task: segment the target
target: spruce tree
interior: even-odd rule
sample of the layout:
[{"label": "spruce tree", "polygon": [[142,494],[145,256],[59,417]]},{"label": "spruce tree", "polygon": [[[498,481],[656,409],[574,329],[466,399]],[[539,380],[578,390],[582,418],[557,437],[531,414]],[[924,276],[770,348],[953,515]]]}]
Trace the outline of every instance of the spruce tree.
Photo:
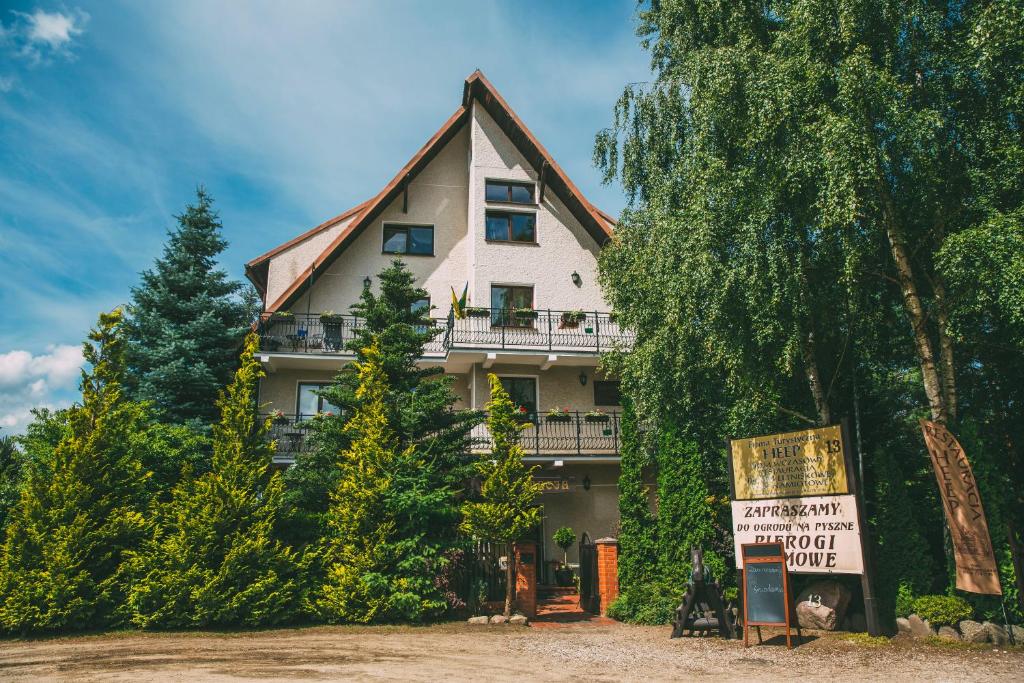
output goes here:
[{"label": "spruce tree", "polygon": [[[492,451],[476,461],[476,470],[481,479],[480,499],[465,502],[462,508],[463,518],[460,528],[464,532],[477,538],[511,544],[525,535],[540,523],[541,511],[535,504],[540,488],[533,478],[534,467],[526,465],[523,459],[525,454],[519,442],[519,434],[524,425],[518,418],[518,411],[496,375],[489,373],[490,394],[487,423],[493,442]],[[506,568],[506,591],[504,613],[506,617],[511,615],[512,597],[515,583],[513,562],[508,562]]]},{"label": "spruce tree", "polygon": [[363,623],[402,621],[420,622],[441,614],[447,605],[435,580],[444,561],[443,525],[453,504],[453,490],[435,486],[426,475],[431,465],[415,445],[402,446],[387,417],[389,388],[380,346],[375,343],[360,352],[364,360],[356,363],[359,384],[356,390],[357,408],[344,428],[352,443],[339,457],[339,479],[330,495],[325,532],[318,554],[325,573],[321,586],[315,590],[312,603],[316,612],[326,621]]},{"label": "spruce tree", "polygon": [[146,473],[132,446],[132,437],[146,427],[145,407],[125,400],[122,394],[123,354],[122,311],[103,314],[84,347],[85,358],[91,367],[81,375],[82,403],[63,412],[54,433],[61,435],[55,448],[44,450],[28,462],[19,502],[11,515],[0,557],[0,629],[17,632],[98,627],[109,624],[122,597],[118,575],[125,553],[137,545],[146,530],[142,512],[145,502]]},{"label": "spruce tree", "polygon": [[[441,368],[420,368],[417,364],[427,344],[442,332],[433,326],[428,310],[413,305],[427,297],[427,292],[415,286],[414,277],[399,259],[378,274],[379,295],[367,287],[350,312],[365,322],[348,346],[359,362],[367,362],[366,349],[376,346],[386,385],[385,416],[401,452],[413,444],[427,462],[423,475],[428,487],[448,488],[461,485],[469,475],[469,433],[481,419],[478,412],[453,409],[457,398],[452,389],[454,377],[444,374]],[[297,543],[310,541],[320,533],[329,495],[338,483],[337,454],[350,448],[353,431],[345,429],[346,422],[362,404],[356,392],[361,382],[353,364],[343,370],[321,394],[341,411],[340,415],[318,417],[314,423],[313,450],[300,456],[287,473],[288,500],[292,513],[289,526]],[[453,537],[458,520],[458,508],[452,503],[443,509],[443,520],[435,530],[436,538]]]},{"label": "spruce tree", "polygon": [[221,223],[208,193],[201,186],[197,191],[197,201],[177,217],[178,227],[170,231],[162,256],[155,261],[153,268],[142,273],[140,286],[132,289],[132,302],[129,307],[128,338],[129,391],[133,399],[151,401],[157,413],[164,422],[180,423],[192,420],[209,423],[216,419],[215,400],[219,389],[228,383],[235,368],[238,349],[249,322],[247,304],[238,297],[242,284],[228,279],[225,271],[217,268],[216,258],[228,245],[221,235]]},{"label": "spruce tree", "polygon": [[300,597],[296,555],[273,536],[284,485],[279,473],[269,473],[274,446],[265,438],[270,424],[256,417],[255,387],[263,372],[255,356],[259,339],[251,333],[244,344],[240,365],[231,384],[222,391],[216,405],[221,413],[221,421],[213,426],[212,470],[197,478],[187,476],[174,488],[169,501],[154,508],[155,525],[152,536],[140,551],[133,555],[126,572],[132,579],[125,609],[134,625],[149,628],[208,626],[261,626],[285,622],[297,613]]}]

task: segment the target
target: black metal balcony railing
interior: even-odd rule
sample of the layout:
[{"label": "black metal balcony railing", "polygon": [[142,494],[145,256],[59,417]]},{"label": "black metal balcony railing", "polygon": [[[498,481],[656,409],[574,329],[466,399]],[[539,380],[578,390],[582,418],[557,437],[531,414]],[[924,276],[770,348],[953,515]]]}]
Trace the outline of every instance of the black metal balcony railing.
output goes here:
[{"label": "black metal balcony railing", "polygon": [[[485,308],[470,308],[464,317],[458,318],[451,311],[446,319],[433,319],[433,325],[439,329],[439,334],[428,343],[425,351],[427,355],[445,355],[454,349],[507,349],[603,353],[617,347],[627,347],[633,344],[634,334],[620,327],[614,317],[609,313],[541,309],[529,311]],[[267,352],[350,354],[347,346],[364,323],[362,319],[352,316],[337,316],[328,320],[314,314],[297,314],[285,317],[274,316],[260,323],[261,350]]]},{"label": "black metal balcony railing", "polygon": [[[620,413],[614,412],[595,417],[578,411],[555,416],[544,414],[522,414],[524,427],[521,433],[520,442],[527,454],[535,456],[552,455],[572,456],[593,455],[619,455],[621,439]],[[277,441],[277,452],[282,455],[293,455],[311,450],[312,416],[277,415],[272,417],[271,428],[267,438]],[[491,448],[492,442],[486,423],[482,423],[473,429],[470,436],[470,447],[473,452],[483,452]]]},{"label": "black metal balcony railing", "polygon": [[[364,320],[353,316],[336,316],[327,320],[316,314],[296,314],[288,316],[274,316],[260,323],[259,329],[261,350],[267,352],[352,354],[347,345],[356,337],[357,331],[364,327]],[[446,324],[445,319],[433,319],[433,325],[439,329],[439,334],[427,344],[426,351],[428,355],[444,354],[440,331]]]}]

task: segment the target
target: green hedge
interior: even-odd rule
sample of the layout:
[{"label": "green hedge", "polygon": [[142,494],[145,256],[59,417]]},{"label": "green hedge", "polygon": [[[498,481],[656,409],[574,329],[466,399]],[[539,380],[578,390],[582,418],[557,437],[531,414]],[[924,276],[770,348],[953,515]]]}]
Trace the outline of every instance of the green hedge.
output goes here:
[{"label": "green hedge", "polygon": [[608,616],[619,621],[637,624],[652,625],[663,625],[672,622],[675,610],[682,603],[682,595],[660,584],[646,584],[636,586],[621,595],[609,606]]}]

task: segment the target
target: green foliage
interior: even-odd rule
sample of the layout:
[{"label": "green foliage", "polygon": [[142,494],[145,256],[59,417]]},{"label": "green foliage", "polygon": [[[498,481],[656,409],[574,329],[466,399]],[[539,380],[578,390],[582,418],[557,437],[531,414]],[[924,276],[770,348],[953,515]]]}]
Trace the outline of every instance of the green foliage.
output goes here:
[{"label": "green foliage", "polygon": [[[142,406],[125,400],[121,388],[124,348],[122,312],[118,310],[100,316],[98,328],[91,331],[83,353],[91,368],[81,374],[82,403],[61,413],[42,429],[58,439],[54,448],[43,448],[27,461],[19,503],[11,513],[0,558],[0,629],[19,632],[100,627],[113,623],[115,608],[121,603],[123,587],[117,576],[126,552],[137,546],[146,530],[143,516],[148,476],[131,445],[134,435],[145,430],[148,419]],[[29,448],[35,450],[48,438],[35,436]]]},{"label": "green foliage", "polygon": [[683,592],[677,587],[661,583],[638,584],[624,592],[609,606],[608,616],[619,621],[638,624],[653,625],[661,625],[670,623],[674,617],[674,611],[682,602]]},{"label": "green foliage", "polygon": [[618,537],[620,548],[618,571],[620,590],[627,591],[636,586],[654,579],[657,571],[657,525],[651,509],[643,474],[650,464],[650,459],[639,432],[633,404],[628,396],[624,396],[621,420],[621,450],[620,473],[618,485],[620,528]]},{"label": "green foliage", "polygon": [[[879,543],[880,593],[892,614],[901,582],[921,594],[947,585],[940,510],[916,420],[930,414],[948,420],[957,433],[980,432],[967,451],[975,467],[999,558],[1009,558],[1005,537],[1024,528],[1024,427],[1017,408],[1024,400],[1020,249],[1024,146],[1019,123],[1024,85],[1024,3],[1014,2],[974,5],[868,2],[732,3],[666,0],[640,4],[638,32],[652,55],[653,81],[628,85],[615,107],[612,127],[598,134],[594,155],[607,180],[620,179],[631,199],[600,262],[601,284],[621,323],[638,334],[632,353],[607,360],[658,444],[658,574],[669,579],[685,575],[687,532],[714,546],[718,530],[704,528],[725,493],[720,444],[730,436],[770,433],[853,416],[859,398],[870,524]],[[628,569],[632,552],[624,543],[621,561]],[[664,547],[667,532],[679,547]],[[710,503],[698,503],[702,485]],[[698,518],[686,521],[690,502]]]},{"label": "green foliage", "polygon": [[900,617],[907,617],[914,612],[914,605],[915,599],[912,588],[906,583],[900,583],[897,591],[895,611],[895,616]]},{"label": "green foliage", "polygon": [[[415,287],[414,277],[400,260],[396,260],[378,275],[379,295],[367,287],[351,313],[366,320],[349,346],[360,362],[366,362],[365,350],[376,344],[380,355],[379,361],[386,380],[385,417],[401,451],[412,445],[433,464],[423,475],[430,477],[428,488],[460,487],[471,474],[468,434],[481,419],[478,412],[453,410],[457,399],[452,389],[454,378],[438,368],[419,368],[416,361],[423,356],[425,344],[441,332],[431,324],[429,312],[412,305],[427,296],[425,290]],[[314,426],[313,451],[301,455],[286,474],[288,514],[286,529],[295,545],[312,542],[322,533],[330,492],[336,488],[340,475],[336,465],[338,453],[350,448],[353,432],[344,427],[363,402],[358,396],[359,376],[353,365],[344,369],[322,393],[332,404],[341,408],[342,414],[318,419]],[[434,537],[453,539],[459,516],[457,506],[450,502],[440,511]]]},{"label": "green foliage", "polygon": [[4,530],[10,510],[17,504],[23,466],[24,455],[18,447],[13,437],[0,434],[0,535]]},{"label": "green foliage", "polygon": [[576,542],[577,536],[571,527],[561,527],[553,533],[552,538],[558,546],[562,548],[565,551]]},{"label": "green foliage", "polygon": [[437,486],[436,464],[426,459],[414,444],[401,447],[388,419],[387,401],[389,388],[380,346],[376,342],[362,351],[362,360],[356,363],[359,381],[356,396],[358,406],[344,428],[351,445],[338,455],[338,477],[326,515],[326,532],[314,558],[324,575],[313,591],[310,608],[326,621],[362,623],[403,621],[420,622],[442,615],[447,605],[436,583],[446,546],[438,537],[442,537],[454,502],[454,489]]},{"label": "green foliage", "polygon": [[943,595],[925,595],[913,600],[913,612],[923,619],[929,621],[932,626],[955,625],[964,620],[972,618],[974,611],[970,604],[960,597]]},{"label": "green foliage", "polygon": [[160,418],[169,423],[182,423],[193,419],[207,425],[216,419],[215,400],[219,389],[228,383],[235,368],[238,349],[250,320],[250,305],[238,297],[242,285],[229,279],[225,271],[217,269],[216,258],[228,245],[221,235],[221,224],[209,195],[201,186],[197,191],[197,201],[177,217],[178,227],[170,232],[162,257],[155,261],[154,268],[141,273],[141,284],[133,289],[127,329],[128,388],[132,399],[150,401]]},{"label": "green foliage", "polygon": [[217,626],[260,626],[277,624],[293,619],[299,608],[301,595],[296,555],[274,538],[274,527],[284,491],[280,473],[269,474],[273,451],[266,439],[268,424],[260,422],[255,413],[256,382],[264,374],[255,355],[259,340],[251,333],[243,346],[241,363],[232,383],[222,392],[217,402],[222,420],[213,427],[212,471],[195,478],[189,472],[173,489],[168,501],[154,505],[152,535],[138,552],[133,553],[124,571],[130,585],[124,609],[131,622],[143,628],[171,628]]}]

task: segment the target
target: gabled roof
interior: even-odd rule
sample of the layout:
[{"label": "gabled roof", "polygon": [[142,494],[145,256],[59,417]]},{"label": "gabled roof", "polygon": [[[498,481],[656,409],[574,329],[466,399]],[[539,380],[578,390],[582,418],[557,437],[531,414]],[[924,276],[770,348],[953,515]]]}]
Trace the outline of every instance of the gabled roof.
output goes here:
[{"label": "gabled roof", "polygon": [[266,276],[270,258],[291,246],[355,214],[351,221],[308,267],[302,271],[275,302],[267,302],[266,313],[286,308],[296,301],[309,286],[312,274],[330,265],[402,192],[407,184],[428,165],[469,119],[472,101],[479,102],[538,173],[542,173],[545,186],[557,195],[600,246],[610,239],[615,222],[611,217],[595,208],[583,195],[482,73],[478,69],[465,80],[462,104],[444,124],[375,197],[251,261],[246,266],[246,274],[265,295]]}]

